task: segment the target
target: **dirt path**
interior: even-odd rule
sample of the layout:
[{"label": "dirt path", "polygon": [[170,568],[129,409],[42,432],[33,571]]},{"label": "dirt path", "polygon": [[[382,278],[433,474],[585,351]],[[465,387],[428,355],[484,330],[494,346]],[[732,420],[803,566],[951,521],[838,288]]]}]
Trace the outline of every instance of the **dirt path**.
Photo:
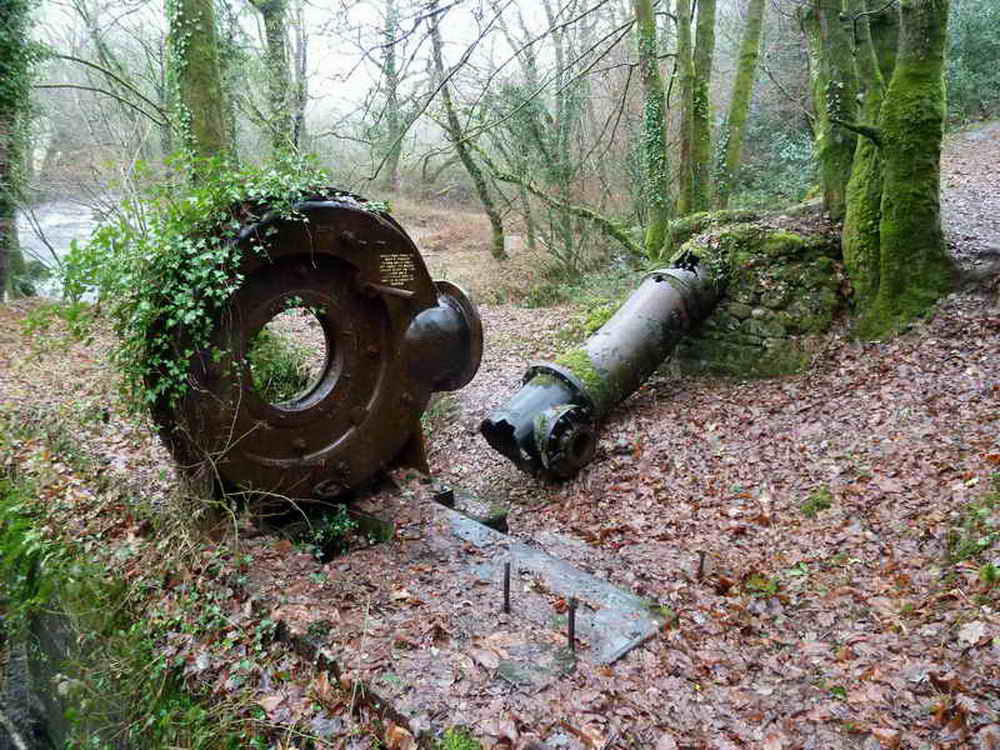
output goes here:
[{"label": "dirt path", "polygon": [[975,283],[995,283],[1000,273],[1000,122],[991,122],[970,127],[947,138],[942,154],[942,207],[944,224],[949,246],[966,278]]}]

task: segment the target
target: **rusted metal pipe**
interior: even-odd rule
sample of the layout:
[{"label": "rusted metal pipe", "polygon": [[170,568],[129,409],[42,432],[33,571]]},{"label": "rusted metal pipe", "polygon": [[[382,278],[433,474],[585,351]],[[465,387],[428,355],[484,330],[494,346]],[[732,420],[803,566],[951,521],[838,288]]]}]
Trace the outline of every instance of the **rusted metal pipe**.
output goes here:
[{"label": "rusted metal pipe", "polygon": [[558,478],[569,478],[592,459],[597,440],[595,426],[612,408],[637,389],[671,351],[675,344],[692,326],[709,315],[717,300],[717,287],[709,272],[692,257],[685,264],[650,272],[610,320],[580,347],[564,353],[557,361],[534,364],[526,371],[521,389],[482,422],[480,430],[491,446],[527,473]]}]

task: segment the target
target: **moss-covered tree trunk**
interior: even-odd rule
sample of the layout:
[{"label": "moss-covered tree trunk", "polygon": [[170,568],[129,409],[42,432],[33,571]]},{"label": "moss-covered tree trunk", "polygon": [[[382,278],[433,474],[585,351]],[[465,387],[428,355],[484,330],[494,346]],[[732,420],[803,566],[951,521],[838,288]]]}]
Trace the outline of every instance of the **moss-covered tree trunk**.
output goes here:
[{"label": "moss-covered tree trunk", "polygon": [[949,0],[901,0],[899,41],[894,70],[878,119],[883,161],[883,190],[879,230],[880,254],[878,289],[873,305],[864,315],[862,329],[872,335],[890,331],[928,310],[952,285],[952,267],[945,247],[940,214],[940,157],[945,115],[944,60]]},{"label": "moss-covered tree trunk", "polygon": [[716,185],[717,207],[726,208],[735,177],[741,163],[754,80],[756,75],[765,5],[765,0],[749,0],[746,23],[741,42],[738,66],[734,80],[728,115],[719,135],[723,158]]},{"label": "moss-covered tree trunk", "polygon": [[814,129],[825,208],[836,221],[842,219],[846,210],[846,187],[850,177],[857,137],[852,131],[834,125],[835,121],[855,123],[857,110],[853,47],[845,22],[842,18],[843,0],[811,0],[799,12],[806,33],[810,65],[810,78],[816,117]]},{"label": "moss-covered tree trunk", "polygon": [[894,5],[887,7],[885,3],[880,3],[875,0],[867,0],[868,11],[871,15],[866,16],[868,22],[870,38],[883,83],[887,85],[891,79],[894,69],[898,43],[900,20],[899,8]]},{"label": "moss-covered tree trunk", "polygon": [[437,0],[432,0],[429,7],[428,21],[429,19],[433,62],[436,74],[440,82],[440,93],[446,117],[447,135],[463,165],[473,181],[479,198],[491,224],[492,238],[491,253],[497,260],[506,260],[508,256],[505,249],[503,224],[500,214],[492,200],[484,174],[472,157],[470,148],[466,141],[452,98],[444,67],[440,26],[444,13],[437,10]]},{"label": "moss-covered tree trunk", "polygon": [[[842,248],[845,265],[854,289],[854,301],[856,308],[862,310],[870,306],[878,289],[880,254],[879,232],[883,183],[882,176],[882,156],[876,139],[870,136],[858,138],[850,179],[847,185],[845,216],[842,235]],[[858,116],[860,125],[873,128],[877,125],[885,91],[885,80],[877,55],[872,29],[873,24],[879,34],[888,28],[882,23],[871,24],[867,13],[875,13],[879,8],[870,7],[880,0],[851,0],[850,12],[857,17],[856,61],[858,85],[862,98]],[[896,16],[898,12],[896,8],[886,8],[881,4],[883,14]]]},{"label": "moss-covered tree trunk", "polygon": [[695,48],[693,58],[692,107],[692,183],[690,212],[709,210],[712,206],[712,174],[714,163],[712,144],[712,110],[710,94],[711,75],[714,56],[715,36],[716,0],[698,0]]},{"label": "moss-covered tree trunk", "polygon": [[651,211],[645,234],[644,249],[646,256],[653,259],[659,259],[670,245],[669,229],[670,209],[670,179],[667,155],[665,96],[664,86],[658,63],[656,23],[651,0],[635,0],[634,9],[638,32],[638,58],[644,96],[641,149],[643,158],[644,182],[643,188]]},{"label": "moss-covered tree trunk", "polygon": [[680,106],[678,183],[677,215],[683,216],[692,212],[693,198],[692,154],[693,128],[692,114],[694,108],[692,47],[691,30],[692,0],[677,0],[676,12],[677,24],[677,46],[675,72],[680,84]]},{"label": "moss-covered tree trunk", "polygon": [[231,137],[226,125],[223,89],[218,58],[218,44],[213,0],[167,0],[169,27],[169,42],[178,90],[179,109],[177,123],[187,150],[195,158],[196,170],[201,170],[208,159],[228,157],[231,145]]},{"label": "moss-covered tree trunk", "polygon": [[28,43],[30,0],[1,0],[0,5],[0,303],[10,291],[12,269],[22,265],[16,225],[16,215],[22,187],[21,175],[24,139],[24,121],[29,105],[29,77],[31,60]]},{"label": "moss-covered tree trunk", "polygon": [[265,59],[267,80],[268,108],[266,127],[274,154],[287,153],[295,149],[292,107],[292,91],[289,57],[287,47],[287,0],[251,0],[252,4],[261,14],[264,25],[266,50]]}]

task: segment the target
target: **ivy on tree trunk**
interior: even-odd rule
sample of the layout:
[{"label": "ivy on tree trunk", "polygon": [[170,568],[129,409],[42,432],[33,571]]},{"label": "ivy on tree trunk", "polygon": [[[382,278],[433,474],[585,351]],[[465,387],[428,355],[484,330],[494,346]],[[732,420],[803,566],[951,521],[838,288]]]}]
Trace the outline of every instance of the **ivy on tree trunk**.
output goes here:
[{"label": "ivy on tree trunk", "polygon": [[681,120],[679,129],[680,151],[679,155],[677,212],[681,217],[692,212],[693,196],[692,158],[693,124],[692,116],[694,107],[691,25],[692,5],[691,0],[677,0],[677,52],[675,70],[680,82]]},{"label": "ivy on tree trunk", "polygon": [[23,264],[17,236],[16,216],[22,188],[22,172],[24,152],[25,118],[29,109],[30,70],[34,55],[28,38],[31,4],[30,0],[0,0],[0,116],[0,303],[10,290],[12,271],[17,271]]},{"label": "ivy on tree trunk", "polygon": [[815,137],[825,208],[833,219],[839,221],[844,217],[846,206],[846,187],[850,176],[856,143],[856,136],[851,130],[835,126],[834,121],[852,122],[856,121],[856,83],[851,40],[842,18],[843,6],[842,0],[812,0],[799,11],[806,34],[810,66],[809,70],[815,111]]},{"label": "ivy on tree trunk", "polygon": [[231,138],[226,125],[213,0],[167,0],[169,28],[169,41],[178,89],[180,108],[178,125],[188,151],[195,159],[196,169],[207,160],[218,157],[225,159],[230,152]]},{"label": "ivy on tree trunk", "polygon": [[292,107],[292,91],[289,58],[286,44],[287,8],[287,0],[251,0],[252,5],[260,12],[264,23],[266,50],[265,57],[267,74],[268,112],[266,125],[274,154],[281,154],[295,149]]},{"label": "ivy on tree trunk", "polygon": [[634,9],[638,30],[638,57],[644,96],[641,146],[643,158],[644,183],[643,187],[650,207],[650,216],[645,234],[644,248],[647,258],[659,259],[670,244],[669,220],[670,216],[670,178],[667,157],[665,98],[664,86],[658,63],[656,23],[651,0],[635,0]]}]

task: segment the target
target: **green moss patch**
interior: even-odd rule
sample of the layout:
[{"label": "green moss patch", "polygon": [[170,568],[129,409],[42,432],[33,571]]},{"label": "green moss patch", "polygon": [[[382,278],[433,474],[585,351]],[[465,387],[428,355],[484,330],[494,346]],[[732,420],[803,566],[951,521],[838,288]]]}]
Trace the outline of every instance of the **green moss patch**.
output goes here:
[{"label": "green moss patch", "polygon": [[581,347],[572,349],[562,354],[555,362],[569,370],[582,382],[593,402],[595,410],[599,416],[604,414],[617,400],[617,393],[612,383],[596,369],[585,349]]}]

